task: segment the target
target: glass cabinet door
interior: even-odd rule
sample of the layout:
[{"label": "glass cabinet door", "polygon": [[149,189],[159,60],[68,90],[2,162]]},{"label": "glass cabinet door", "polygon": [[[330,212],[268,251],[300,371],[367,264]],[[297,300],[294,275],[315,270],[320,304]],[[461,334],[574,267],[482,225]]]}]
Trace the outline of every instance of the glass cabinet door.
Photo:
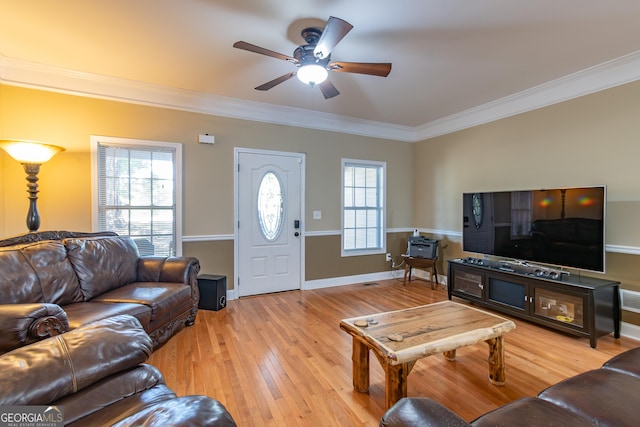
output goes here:
[{"label": "glass cabinet door", "polygon": [[535,314],[541,316],[580,327],[584,327],[584,297],[557,292],[542,288],[535,288]]},{"label": "glass cabinet door", "polygon": [[484,287],[483,282],[482,275],[457,270],[455,271],[453,288],[455,290],[481,299],[483,296],[483,291]]}]

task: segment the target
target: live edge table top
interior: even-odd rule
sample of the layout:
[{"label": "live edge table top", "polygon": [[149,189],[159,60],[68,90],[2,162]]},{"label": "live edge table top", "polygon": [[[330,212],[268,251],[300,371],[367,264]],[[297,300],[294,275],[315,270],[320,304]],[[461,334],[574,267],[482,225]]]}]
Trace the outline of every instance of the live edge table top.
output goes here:
[{"label": "live edge table top", "polygon": [[[515,328],[515,324],[510,320],[452,301],[443,301],[437,303],[406,309],[341,320],[340,329],[365,342],[370,349],[376,352],[380,361],[390,365],[395,365],[409,362],[438,353],[443,353],[501,336]],[[367,327],[356,326],[357,321],[367,321]]]}]

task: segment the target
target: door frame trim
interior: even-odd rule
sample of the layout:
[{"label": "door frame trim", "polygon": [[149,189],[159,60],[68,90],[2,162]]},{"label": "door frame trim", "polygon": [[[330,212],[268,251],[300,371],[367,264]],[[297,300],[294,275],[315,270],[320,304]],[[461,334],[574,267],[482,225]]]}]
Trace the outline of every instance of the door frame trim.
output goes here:
[{"label": "door frame trim", "polygon": [[254,154],[284,156],[298,158],[301,163],[300,174],[300,186],[301,192],[300,199],[300,219],[301,223],[300,228],[300,275],[299,279],[300,283],[300,290],[305,289],[305,228],[306,216],[305,212],[306,190],[306,153],[266,150],[234,147],[234,222],[233,226],[234,232],[234,284],[234,291],[239,298],[238,286],[239,274],[239,243],[238,239],[239,205],[238,183],[239,177],[239,154]]}]

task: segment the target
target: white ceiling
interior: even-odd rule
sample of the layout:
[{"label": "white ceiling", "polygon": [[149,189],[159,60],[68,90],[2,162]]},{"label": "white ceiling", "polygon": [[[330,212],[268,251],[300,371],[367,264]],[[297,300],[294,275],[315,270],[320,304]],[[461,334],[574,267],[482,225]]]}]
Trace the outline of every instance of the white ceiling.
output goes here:
[{"label": "white ceiling", "polygon": [[[557,93],[560,87],[544,86],[547,82],[573,83],[582,74],[602,81],[602,77],[588,72],[627,65],[625,76],[609,85],[640,79],[640,0],[279,0],[0,0],[0,77],[6,82],[37,84],[44,71],[24,82],[25,69],[65,70],[84,81],[113,77],[120,82],[152,84],[154,88],[173,89],[234,101],[237,110],[266,107],[311,121],[315,116],[369,121],[400,129],[419,129],[509,97],[541,88]],[[318,90],[292,79],[264,93],[253,88],[296,68],[291,63],[233,48],[234,41],[245,41],[288,55],[303,41],[298,34],[304,27],[324,22],[330,16],[340,17],[355,26],[331,53],[333,61],[390,62],[394,65],[388,78],[333,72],[329,77],[342,94],[326,101]]]}]

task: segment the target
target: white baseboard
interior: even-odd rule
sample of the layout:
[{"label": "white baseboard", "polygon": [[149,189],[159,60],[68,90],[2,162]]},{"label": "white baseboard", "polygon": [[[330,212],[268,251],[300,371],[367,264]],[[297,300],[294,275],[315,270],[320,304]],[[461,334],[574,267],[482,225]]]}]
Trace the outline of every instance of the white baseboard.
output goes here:
[{"label": "white baseboard", "polygon": [[387,272],[382,272],[358,275],[331,278],[327,279],[322,279],[307,281],[302,285],[302,290],[308,290],[319,289],[337,286],[351,285],[356,283],[373,282],[371,281],[392,279],[395,277],[391,271],[385,271]]},{"label": "white baseboard", "polygon": [[[370,282],[378,280],[385,280],[392,279],[395,277],[392,271],[373,273],[368,274],[349,276],[331,278],[308,281],[304,282],[300,290],[309,290],[320,289],[338,286],[353,285],[351,284]],[[227,290],[227,300],[233,300],[239,298],[235,289]]]},{"label": "white baseboard", "polygon": [[238,299],[236,289],[230,289],[232,290],[227,289],[227,301],[232,300]]},{"label": "white baseboard", "polygon": [[[429,271],[418,269],[413,269],[412,271],[412,275],[427,281],[431,281],[430,280],[431,273]],[[447,286],[447,276],[446,276],[439,274],[437,276],[437,283],[441,285]]]},{"label": "white baseboard", "polygon": [[621,328],[621,336],[622,336],[636,340],[640,341],[640,326],[623,322],[622,321]]},{"label": "white baseboard", "polygon": [[[307,281],[303,283],[301,290],[312,290],[340,286],[350,285],[360,283],[373,282],[379,280],[386,280],[403,277],[404,270],[397,270],[393,271],[388,271],[358,275],[322,279]],[[414,269],[412,275],[428,281],[431,273],[422,270]],[[235,289],[227,290],[227,300],[233,300],[238,298],[237,293]],[[447,277],[442,275],[438,275],[438,284],[447,286]]]},{"label": "white baseboard", "polygon": [[[369,282],[380,280],[386,280],[394,278],[391,271],[387,272],[384,272],[350,276],[332,278],[307,281],[303,283],[301,290],[311,290],[320,289],[338,286],[353,285],[351,284]],[[238,298],[236,289],[227,290],[227,300],[234,300]]]}]

